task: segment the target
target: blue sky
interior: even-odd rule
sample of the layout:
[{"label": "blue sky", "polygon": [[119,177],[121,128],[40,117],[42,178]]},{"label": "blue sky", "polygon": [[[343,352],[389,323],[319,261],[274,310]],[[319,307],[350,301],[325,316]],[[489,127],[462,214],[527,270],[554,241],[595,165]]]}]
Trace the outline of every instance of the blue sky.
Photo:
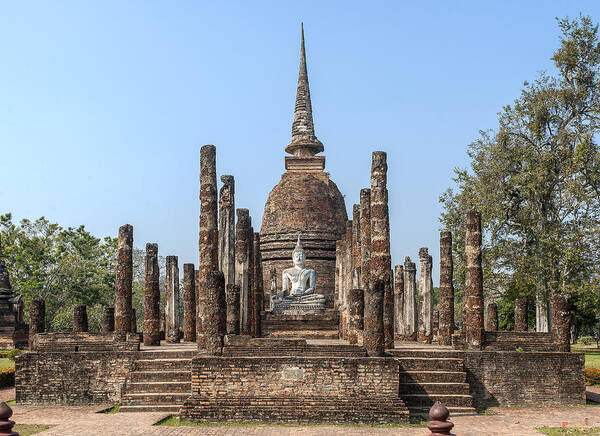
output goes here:
[{"label": "blue sky", "polygon": [[380,149],[388,152],[392,251],[394,263],[401,263],[406,255],[416,259],[419,247],[429,247],[434,259],[434,282],[438,284],[440,194],[450,185],[454,167],[467,166],[466,148],[482,129],[495,128],[499,110],[517,97],[524,81],[534,79],[539,71],[553,68],[549,59],[559,43],[555,17],[587,15],[600,20],[599,1],[406,2],[327,2],[75,1],[5,2],[0,2],[0,176],[0,212],[12,212],[16,219],[44,216],[66,227],[84,224],[94,235],[116,235],[120,224],[133,223],[135,245],[141,248],[148,242],[158,242],[160,255],[178,255],[180,262],[197,262],[199,146],[209,143],[216,144],[218,173],[236,176],[236,206],[249,208],[257,231],[267,196],[284,171],[284,147],[289,143],[298,71],[300,22],[304,21],[315,130],[325,147],[327,170],[345,196],[349,214],[361,188],[368,186],[371,151]]}]

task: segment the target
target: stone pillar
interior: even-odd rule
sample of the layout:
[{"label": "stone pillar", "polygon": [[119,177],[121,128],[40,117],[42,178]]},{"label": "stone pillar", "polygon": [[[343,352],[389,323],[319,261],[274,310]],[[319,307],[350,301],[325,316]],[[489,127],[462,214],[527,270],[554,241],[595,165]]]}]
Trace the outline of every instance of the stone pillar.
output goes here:
[{"label": "stone pillar", "polygon": [[263,281],[262,261],[260,249],[260,233],[254,233],[253,246],[253,254],[252,258],[253,270],[252,291],[253,291],[252,305],[253,313],[251,318],[252,320],[252,327],[250,332],[253,337],[261,337],[261,312],[264,310],[263,305],[264,294]]},{"label": "stone pillar", "polygon": [[165,311],[166,317],[166,341],[169,343],[178,343],[180,340],[179,334],[180,324],[180,309],[179,286],[178,256],[166,256],[166,262],[165,289],[165,295],[166,307]]},{"label": "stone pillar", "polygon": [[421,248],[419,251],[419,260],[420,264],[419,271],[419,317],[418,324],[419,328],[418,337],[418,342],[431,343],[433,338],[433,307],[432,270],[432,259],[428,252],[428,248]]},{"label": "stone pillar", "polygon": [[520,297],[515,299],[514,304],[514,331],[528,331],[528,306],[526,297]]},{"label": "stone pillar", "polygon": [[434,310],[433,313],[433,339],[439,341],[439,310]]},{"label": "stone pillar", "polygon": [[29,351],[34,351],[33,346],[33,341],[36,334],[45,332],[45,300],[41,299],[36,299],[31,301],[29,312],[30,317],[29,332]]},{"label": "stone pillar", "polygon": [[[198,348],[210,354],[221,354],[225,323],[225,304],[224,275],[219,271],[218,256],[217,190],[216,173],[216,148],[212,145],[206,145],[201,148],[200,157],[200,209],[199,232],[199,256],[196,292],[196,301],[197,317],[196,324]],[[223,307],[218,306],[222,300]]]},{"label": "stone pillar", "polygon": [[370,200],[371,206],[370,216],[371,226],[371,251],[370,255],[371,259],[369,271],[370,279],[381,279],[384,283],[383,321],[384,325],[384,348],[393,348],[394,333],[393,322],[394,316],[391,261],[389,219],[387,181],[387,156],[385,152],[376,151],[372,153],[371,186]]},{"label": "stone pillar", "polygon": [[144,308],[143,337],[143,342],[145,346],[160,346],[160,272],[158,260],[158,244],[154,243],[146,243],[145,268]]},{"label": "stone pillar", "polygon": [[403,314],[404,306],[404,274],[402,265],[396,265],[394,268],[394,324],[395,328],[394,333],[395,339],[403,339],[405,333],[404,318]]},{"label": "stone pillar", "polygon": [[223,184],[220,191],[219,198],[219,248],[218,252],[219,264],[219,270],[223,272],[225,279],[225,286],[235,283],[235,183],[233,175],[222,175],[221,180]]},{"label": "stone pillar", "polygon": [[481,246],[482,237],[481,230],[481,215],[478,211],[470,210],[467,213],[465,255],[465,266],[466,272],[465,293],[466,301],[465,310],[466,318],[463,322],[464,326],[466,346],[470,348],[478,348],[482,346],[484,342],[484,312],[483,289]]},{"label": "stone pillar", "polygon": [[341,319],[342,323],[342,328],[340,332],[341,338],[347,340],[349,331],[349,294],[352,287],[352,221],[348,220],[346,223],[346,231],[344,236],[343,251],[343,268],[344,276],[343,274],[342,300],[343,304],[342,309],[342,315]]},{"label": "stone pillar", "polygon": [[249,299],[252,293],[251,284],[251,279],[252,271],[250,268],[252,253],[251,248],[253,236],[251,221],[248,209],[237,209],[237,223],[235,235],[235,273],[236,277],[235,282],[240,288],[240,334],[249,334],[249,317],[248,313],[249,303]]},{"label": "stone pillar", "polygon": [[186,263],[183,267],[184,280],[183,287],[183,307],[184,311],[183,326],[183,340],[186,342],[195,342],[196,338],[196,309],[195,286],[195,269],[194,264]]},{"label": "stone pillar", "polygon": [[361,271],[361,252],[360,221],[360,205],[356,204],[353,207],[352,234],[352,266],[351,289],[359,288],[361,281],[360,277]]},{"label": "stone pillar", "polygon": [[376,279],[372,278],[367,291],[365,300],[366,302],[364,309],[364,321],[363,344],[367,352],[368,356],[372,357],[383,356],[385,351],[384,334],[383,314],[384,294],[384,289],[385,285],[383,279]]},{"label": "stone pillar", "polygon": [[73,332],[77,333],[80,332],[88,332],[88,323],[87,310],[86,305],[80,305],[82,304],[74,306],[74,315]]},{"label": "stone pillar", "polygon": [[108,334],[114,332],[115,328],[115,316],[113,307],[105,307],[103,311],[103,315],[101,327],[101,332],[104,334]]},{"label": "stone pillar", "polygon": [[498,331],[498,320],[497,303],[492,302],[487,305],[487,309],[486,330],[489,331]]},{"label": "stone pillar", "polygon": [[226,334],[233,335],[239,335],[240,331],[240,286],[235,284],[228,284],[226,290]]},{"label": "stone pillar", "polygon": [[340,311],[341,301],[341,291],[340,293],[341,285],[341,241],[337,239],[336,244],[336,253],[335,276],[334,301],[334,306],[336,310]]},{"label": "stone pillar", "polygon": [[127,224],[119,227],[118,240],[118,247],[116,269],[115,294],[115,340],[126,341],[127,333],[131,331],[132,288],[133,270],[133,226]]},{"label": "stone pillar", "polygon": [[371,200],[371,190],[368,188],[363,188],[360,192],[360,220],[361,270],[361,284],[360,286],[363,290],[368,288],[369,273],[371,246]]},{"label": "stone pillar", "polygon": [[363,321],[364,313],[364,293],[362,289],[352,289],[349,294],[349,329],[348,340],[351,344],[355,344],[359,343],[359,336],[361,336],[364,325]]},{"label": "stone pillar", "polygon": [[440,291],[438,336],[440,345],[452,345],[452,336],[454,332],[454,298],[453,275],[452,238],[451,232],[443,230],[440,234]]},{"label": "stone pillar", "polygon": [[131,313],[131,333],[137,333],[137,322],[136,309],[134,308],[132,308]]},{"label": "stone pillar", "polygon": [[416,341],[417,337],[417,317],[416,294],[416,267],[415,263],[411,261],[410,257],[406,257],[404,264],[404,309],[403,313],[405,332],[404,336],[406,340]]},{"label": "stone pillar", "polygon": [[556,345],[559,352],[570,352],[570,341],[571,319],[569,307],[569,297],[567,294],[559,293],[554,293],[552,296],[552,334],[553,340]]}]

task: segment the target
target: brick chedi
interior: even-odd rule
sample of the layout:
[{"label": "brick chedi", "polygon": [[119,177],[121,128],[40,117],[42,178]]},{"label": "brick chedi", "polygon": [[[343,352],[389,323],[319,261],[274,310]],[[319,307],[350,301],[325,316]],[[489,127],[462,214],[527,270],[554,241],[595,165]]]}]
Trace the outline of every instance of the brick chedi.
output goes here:
[{"label": "brick chedi", "polygon": [[158,244],[154,243],[146,243],[145,268],[144,308],[143,337],[143,343],[147,346],[156,346],[160,345],[160,294],[158,254]]},{"label": "brick chedi", "polygon": [[[325,296],[325,304],[327,308],[334,308],[335,268],[335,244],[345,230],[347,215],[343,197],[335,184],[324,171],[325,157],[315,155],[325,150],[322,144],[315,135],[305,53],[304,34],[302,34],[299,75],[291,142],[285,151],[292,155],[285,158],[286,171],[279,182],[270,193],[264,209],[261,231],[261,255],[263,263],[263,282],[269,282],[270,272],[275,267],[277,280],[277,289],[282,290],[282,271],[290,267],[290,253],[293,251],[300,231],[303,247],[307,256],[306,267],[316,271],[316,292]],[[270,292],[265,292],[265,305],[270,303]]]},{"label": "brick chedi", "polygon": [[470,210],[467,213],[465,250],[465,296],[466,300],[465,309],[465,318],[463,321],[464,336],[467,347],[479,348],[484,344],[484,312],[483,289],[483,282],[481,248],[482,237],[481,230],[481,215],[478,211]]},{"label": "brick chedi", "polygon": [[418,342],[431,343],[433,338],[433,295],[432,272],[432,260],[427,248],[421,248],[419,251],[419,282],[418,295],[419,295]]},{"label": "brick chedi", "polygon": [[1,240],[0,241],[0,348],[6,349],[19,348],[26,348],[28,345],[28,335],[27,326],[24,322],[24,300],[22,296],[13,294],[10,282],[8,269],[4,261]]},{"label": "brick chedi", "polygon": [[183,288],[184,286],[183,295],[183,340],[186,342],[195,342],[196,338],[196,309],[195,286],[195,271],[194,264],[186,263],[183,267]]},{"label": "brick chedi", "polygon": [[166,261],[165,290],[166,310],[165,308],[166,320],[166,340],[170,343],[178,343],[180,339],[180,306],[179,283],[178,256],[167,256]]},{"label": "brick chedi", "polygon": [[119,227],[118,240],[118,245],[116,269],[115,294],[115,338],[122,341],[126,339],[127,333],[131,332],[132,302],[133,259],[133,226],[127,224]]},{"label": "brick chedi", "polygon": [[440,234],[440,286],[439,291],[440,295],[439,308],[439,315],[438,338],[441,345],[452,345],[452,335],[454,332],[454,298],[453,275],[452,240],[452,234],[448,231],[442,231]]}]

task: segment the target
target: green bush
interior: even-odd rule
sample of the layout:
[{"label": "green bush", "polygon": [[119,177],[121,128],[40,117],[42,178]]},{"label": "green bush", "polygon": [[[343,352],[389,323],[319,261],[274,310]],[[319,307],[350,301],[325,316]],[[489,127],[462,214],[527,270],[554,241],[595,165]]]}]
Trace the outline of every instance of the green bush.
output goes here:
[{"label": "green bush", "polygon": [[586,384],[591,385],[600,385],[600,369],[588,367],[586,367],[585,370],[585,374]]},{"label": "green bush", "polygon": [[586,337],[581,337],[578,341],[580,344],[585,345],[590,345],[595,344],[595,339],[590,336],[584,336]]},{"label": "green bush", "polygon": [[12,349],[10,350],[0,350],[0,358],[7,358],[11,360],[14,360],[16,356],[17,356],[22,353],[22,350],[16,349]]}]

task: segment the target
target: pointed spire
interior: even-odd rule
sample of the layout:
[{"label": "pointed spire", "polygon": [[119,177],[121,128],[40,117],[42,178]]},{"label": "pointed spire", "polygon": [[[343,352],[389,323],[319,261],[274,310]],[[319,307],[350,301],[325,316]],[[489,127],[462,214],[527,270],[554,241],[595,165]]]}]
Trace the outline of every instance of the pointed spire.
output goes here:
[{"label": "pointed spire", "polygon": [[312,156],[324,150],[323,144],[315,136],[313,120],[307,69],[304,37],[303,22],[301,25],[301,47],[299,73],[296,102],[295,101],[294,121],[292,127],[292,141],[286,148],[286,152],[298,156]]}]

